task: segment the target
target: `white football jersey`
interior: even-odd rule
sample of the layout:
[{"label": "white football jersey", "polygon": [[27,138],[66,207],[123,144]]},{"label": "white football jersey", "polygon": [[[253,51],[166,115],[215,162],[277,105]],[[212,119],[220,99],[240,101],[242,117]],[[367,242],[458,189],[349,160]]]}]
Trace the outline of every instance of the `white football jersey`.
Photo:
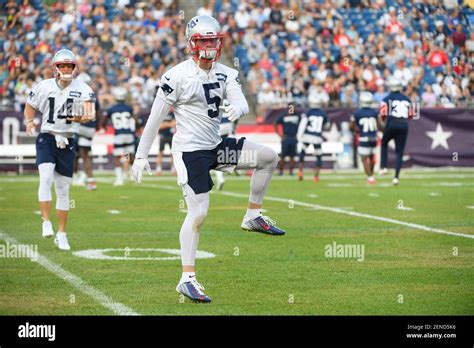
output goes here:
[{"label": "white football jersey", "polygon": [[79,129],[79,123],[65,120],[67,117],[72,116],[72,112],[74,100],[78,99],[95,101],[96,97],[92,89],[84,82],[78,79],[73,79],[69,86],[63,89],[58,86],[55,78],[51,78],[40,82],[33,87],[28,97],[27,103],[35,109],[42,113],[41,132],[68,133],[77,133]]},{"label": "white football jersey", "polygon": [[212,70],[208,73],[199,68],[192,58],[191,58],[172,68],[163,74],[158,92],[156,97],[173,106],[176,120],[176,130],[172,143],[172,150],[183,152],[214,149],[221,141],[219,128],[222,115],[219,108],[224,97],[230,99],[240,98],[244,99],[238,77],[238,71],[217,62]]}]

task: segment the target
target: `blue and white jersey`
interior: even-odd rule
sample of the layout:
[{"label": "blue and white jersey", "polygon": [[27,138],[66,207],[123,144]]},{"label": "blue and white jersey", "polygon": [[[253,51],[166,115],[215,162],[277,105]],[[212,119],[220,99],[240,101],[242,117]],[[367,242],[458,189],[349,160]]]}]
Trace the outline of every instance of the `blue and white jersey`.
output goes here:
[{"label": "blue and white jersey", "polygon": [[[175,131],[175,127],[171,127],[167,128],[161,129],[159,131],[159,135],[165,137],[172,137]],[[169,112],[165,117],[163,120],[162,124],[165,123],[171,122],[176,119],[173,112]]]},{"label": "blue and white jersey", "polygon": [[387,117],[387,127],[392,120],[407,122],[412,116],[411,104],[411,100],[401,92],[391,92],[388,96],[383,99],[382,104],[380,110],[380,114]]},{"label": "blue and white jersey", "polygon": [[76,100],[89,101],[95,101],[96,97],[92,89],[84,81],[77,79],[73,79],[69,85],[65,88],[61,89],[58,84],[55,78],[52,78],[41,81],[33,87],[28,97],[27,102],[30,106],[42,113],[42,117],[41,132],[66,133],[77,133],[79,128],[79,123],[65,120],[73,115],[73,105]]},{"label": "blue and white jersey", "polygon": [[377,124],[378,112],[374,109],[368,107],[364,107],[359,109],[352,115],[351,120],[355,122],[356,128],[359,135],[359,140],[361,143],[366,142],[370,142],[377,141]]},{"label": "blue and white jersey", "polygon": [[324,128],[328,123],[329,118],[326,112],[318,108],[313,108],[309,109],[307,113],[303,113],[300,125],[298,131],[298,140],[301,142],[311,144],[322,144],[322,132]]},{"label": "blue and white jersey", "polygon": [[134,144],[135,140],[135,131],[136,127],[135,120],[133,116],[133,111],[132,107],[126,104],[122,103],[117,103],[107,110],[105,111],[104,116],[107,120],[111,119],[110,120],[114,129],[114,135],[115,133],[114,142],[115,145],[120,144]]},{"label": "blue and white jersey", "polygon": [[276,122],[276,124],[278,124],[282,125],[283,133],[284,136],[290,138],[295,138],[297,137],[299,124],[300,124],[301,116],[296,114],[288,114],[280,117]]}]

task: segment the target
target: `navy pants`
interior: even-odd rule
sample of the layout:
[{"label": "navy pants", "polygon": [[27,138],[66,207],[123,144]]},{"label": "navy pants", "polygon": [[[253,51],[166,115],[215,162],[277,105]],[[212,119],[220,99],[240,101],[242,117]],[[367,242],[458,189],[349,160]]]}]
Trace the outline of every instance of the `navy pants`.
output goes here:
[{"label": "navy pants", "polygon": [[395,177],[398,178],[402,166],[403,160],[403,155],[406,142],[408,134],[408,123],[404,121],[395,121],[387,123],[382,139],[381,156],[381,168],[387,168],[387,160],[388,154],[387,150],[389,141],[394,139],[395,143],[396,157],[396,164]]}]

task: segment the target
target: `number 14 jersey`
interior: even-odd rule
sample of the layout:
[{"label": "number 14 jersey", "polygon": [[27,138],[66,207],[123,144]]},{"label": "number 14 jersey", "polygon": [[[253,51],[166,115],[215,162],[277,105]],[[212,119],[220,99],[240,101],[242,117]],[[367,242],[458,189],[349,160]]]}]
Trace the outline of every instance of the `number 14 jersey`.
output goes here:
[{"label": "number 14 jersey", "polygon": [[67,121],[66,118],[72,116],[73,104],[76,99],[95,101],[96,97],[92,89],[83,81],[76,79],[72,80],[68,87],[61,89],[58,85],[55,78],[52,78],[41,81],[33,87],[26,102],[35,109],[42,113],[42,117],[41,132],[68,133],[77,133],[80,124],[76,122]]}]

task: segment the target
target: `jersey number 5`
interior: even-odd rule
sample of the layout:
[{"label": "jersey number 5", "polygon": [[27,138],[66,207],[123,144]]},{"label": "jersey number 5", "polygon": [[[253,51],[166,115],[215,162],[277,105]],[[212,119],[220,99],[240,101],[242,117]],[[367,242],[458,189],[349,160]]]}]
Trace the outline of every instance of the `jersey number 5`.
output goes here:
[{"label": "jersey number 5", "polygon": [[219,113],[219,107],[221,102],[221,98],[218,96],[211,97],[210,92],[211,90],[219,88],[220,86],[218,82],[213,83],[203,84],[203,86],[205,93],[206,100],[209,106],[214,104],[216,110],[212,109],[214,108],[208,109],[208,116],[212,118],[218,117]]}]

